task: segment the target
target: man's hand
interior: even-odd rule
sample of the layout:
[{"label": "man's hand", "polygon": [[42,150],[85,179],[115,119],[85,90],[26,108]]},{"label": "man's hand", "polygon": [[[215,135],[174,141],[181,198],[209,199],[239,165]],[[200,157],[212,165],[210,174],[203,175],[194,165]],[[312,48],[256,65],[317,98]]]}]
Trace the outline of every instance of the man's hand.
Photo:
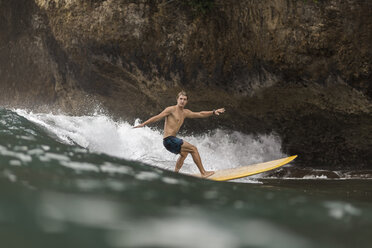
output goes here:
[{"label": "man's hand", "polygon": [[220,114],[225,112],[225,109],[223,108],[219,108],[221,109],[218,109],[214,111],[215,115],[220,115]]},{"label": "man's hand", "polygon": [[132,128],[140,128],[146,126],[143,124],[144,123],[140,124]]}]

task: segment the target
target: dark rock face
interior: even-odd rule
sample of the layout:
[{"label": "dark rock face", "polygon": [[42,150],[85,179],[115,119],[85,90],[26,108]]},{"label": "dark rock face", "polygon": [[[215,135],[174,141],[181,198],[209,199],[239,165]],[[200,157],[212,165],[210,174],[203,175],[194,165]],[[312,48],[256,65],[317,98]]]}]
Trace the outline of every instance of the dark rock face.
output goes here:
[{"label": "dark rock face", "polygon": [[223,127],[250,133],[276,132],[282,139],[285,152],[300,155],[298,161],[311,166],[370,168],[372,159],[371,74],[372,6],[369,0],[333,1],[260,1],[256,0],[234,1],[215,0],[212,8],[204,14],[195,12],[185,1],[75,0],[26,0],[8,1],[0,0],[0,95],[2,104],[38,107],[58,108],[73,114],[85,113],[92,106],[99,103],[113,115],[129,120],[139,117],[144,119],[159,112],[168,105],[174,104],[177,92],[182,88],[188,90],[190,97],[189,108],[198,111],[224,106],[228,111],[223,117],[185,122],[185,129],[202,131],[217,127]]},{"label": "dark rock face", "polygon": [[67,55],[67,51],[63,50],[55,39],[51,31],[45,12],[40,10],[34,1],[20,0],[16,1],[0,1],[0,98],[0,104],[7,106],[19,106],[33,108],[39,108],[43,106],[57,106],[65,110],[72,110],[72,103],[74,98],[85,94],[79,91],[76,82],[77,75],[73,70],[73,61],[70,61]]}]

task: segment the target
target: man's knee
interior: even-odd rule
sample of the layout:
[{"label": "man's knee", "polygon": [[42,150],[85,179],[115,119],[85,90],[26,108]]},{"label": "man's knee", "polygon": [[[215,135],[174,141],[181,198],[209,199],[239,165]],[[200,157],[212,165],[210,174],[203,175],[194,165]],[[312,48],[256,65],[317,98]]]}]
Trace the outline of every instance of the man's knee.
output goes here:
[{"label": "man's knee", "polygon": [[182,152],[181,151],[180,156],[184,159],[187,157],[188,153],[189,152]]},{"label": "man's knee", "polygon": [[196,147],[193,145],[185,142],[181,147],[182,151],[181,153],[185,153],[184,152],[188,154],[189,153],[194,153],[198,151]]},{"label": "man's knee", "polygon": [[198,150],[196,146],[192,145],[191,147],[192,153],[194,153],[198,152]]}]

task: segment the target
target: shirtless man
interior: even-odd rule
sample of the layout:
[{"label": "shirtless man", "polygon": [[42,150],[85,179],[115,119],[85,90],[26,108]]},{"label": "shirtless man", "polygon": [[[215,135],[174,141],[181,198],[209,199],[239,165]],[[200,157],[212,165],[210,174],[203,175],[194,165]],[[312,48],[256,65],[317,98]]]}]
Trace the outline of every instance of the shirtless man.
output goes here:
[{"label": "shirtless man", "polygon": [[202,177],[208,177],[215,173],[212,171],[206,171],[204,168],[197,148],[193,145],[176,137],[175,137],[183,123],[186,118],[204,118],[209,117],[213,115],[219,115],[225,112],[224,107],[216,110],[210,111],[193,112],[188,109],[184,108],[189,100],[185,91],[181,91],[178,95],[177,100],[177,105],[168,107],[164,109],[161,113],[157,115],[152,117],[146,121],[139,125],[135,126],[135,128],[143,127],[151,123],[156,122],[165,117],[164,134],[163,144],[167,150],[175,154],[180,154],[176,164],[175,171],[179,172],[188,154],[191,153],[193,160],[197,166],[201,173]]}]

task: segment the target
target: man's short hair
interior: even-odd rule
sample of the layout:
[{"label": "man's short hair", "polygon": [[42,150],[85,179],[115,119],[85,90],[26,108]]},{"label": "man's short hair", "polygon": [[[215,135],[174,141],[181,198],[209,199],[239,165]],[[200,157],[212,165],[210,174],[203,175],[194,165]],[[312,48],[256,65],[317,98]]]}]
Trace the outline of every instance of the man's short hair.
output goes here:
[{"label": "man's short hair", "polygon": [[188,100],[188,96],[186,92],[183,90],[179,92],[177,96],[177,101],[178,99],[181,95],[182,95],[187,97],[187,101]]}]

